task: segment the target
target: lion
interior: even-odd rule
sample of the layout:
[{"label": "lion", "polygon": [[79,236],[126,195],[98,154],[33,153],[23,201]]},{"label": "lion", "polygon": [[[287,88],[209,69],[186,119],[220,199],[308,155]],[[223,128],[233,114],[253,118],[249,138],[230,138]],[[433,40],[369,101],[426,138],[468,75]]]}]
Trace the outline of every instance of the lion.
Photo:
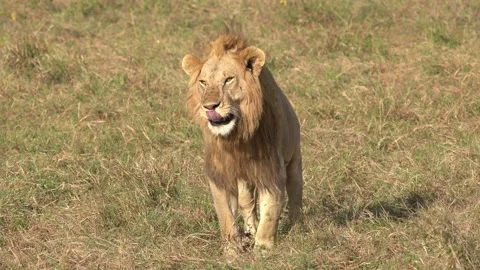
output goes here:
[{"label": "lion", "polygon": [[[296,221],[301,217],[303,184],[302,173],[302,158],[300,146],[300,125],[292,106],[275,81],[269,69],[265,65],[265,54],[261,49],[249,45],[245,37],[237,33],[228,32],[221,35],[211,43],[211,49],[207,57],[203,60],[192,55],[186,54],[182,61],[182,68],[190,77],[189,88],[186,101],[187,108],[196,122],[200,125],[204,138],[205,166],[222,237],[228,243],[240,243],[245,235],[253,241],[254,249],[268,250],[273,247],[279,222],[285,199],[285,190],[288,196],[289,221]],[[243,220],[243,229],[239,227],[237,215],[239,209]],[[240,244],[243,252],[248,248]],[[257,207],[259,207],[259,219],[257,215]]]}]

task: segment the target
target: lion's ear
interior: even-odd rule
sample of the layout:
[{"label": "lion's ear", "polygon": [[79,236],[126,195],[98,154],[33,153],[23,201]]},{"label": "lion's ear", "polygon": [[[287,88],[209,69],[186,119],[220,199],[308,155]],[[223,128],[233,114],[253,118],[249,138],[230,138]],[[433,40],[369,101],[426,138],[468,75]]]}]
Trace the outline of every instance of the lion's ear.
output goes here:
[{"label": "lion's ear", "polygon": [[182,67],[185,72],[189,75],[191,76],[202,67],[202,61],[198,58],[195,56],[187,54],[188,55],[185,55],[182,61]]},{"label": "lion's ear", "polygon": [[244,61],[246,66],[246,69],[254,74],[254,75],[259,76],[260,73],[262,68],[265,63],[265,53],[260,49],[254,46],[251,46],[246,48],[240,53],[240,57],[245,60]]}]

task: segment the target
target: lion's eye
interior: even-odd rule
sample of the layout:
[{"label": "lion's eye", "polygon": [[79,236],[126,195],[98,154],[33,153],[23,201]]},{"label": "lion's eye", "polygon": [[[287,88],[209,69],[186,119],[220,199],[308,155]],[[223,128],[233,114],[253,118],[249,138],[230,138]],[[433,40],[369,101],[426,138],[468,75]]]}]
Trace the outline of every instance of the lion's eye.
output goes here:
[{"label": "lion's eye", "polygon": [[200,85],[204,87],[206,86],[206,81],[204,80],[199,80]]},{"label": "lion's eye", "polygon": [[225,80],[225,84],[231,83],[234,79],[234,77],[229,77]]}]

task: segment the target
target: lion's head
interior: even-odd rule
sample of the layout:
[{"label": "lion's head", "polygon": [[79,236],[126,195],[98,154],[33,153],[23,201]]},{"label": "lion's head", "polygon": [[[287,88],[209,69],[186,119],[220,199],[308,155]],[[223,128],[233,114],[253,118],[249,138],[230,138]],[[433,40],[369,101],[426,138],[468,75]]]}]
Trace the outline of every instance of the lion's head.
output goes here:
[{"label": "lion's head", "polygon": [[223,34],[211,44],[211,50],[207,57],[203,60],[191,55],[187,55],[183,58],[182,65],[183,70],[190,76],[189,92],[187,98],[187,106],[193,116],[203,128],[207,127],[211,134],[222,137],[239,136],[247,140],[257,128],[262,114],[263,95],[261,88],[259,77],[265,61],[265,55],[263,51],[253,46],[248,46],[244,38],[235,34]]}]

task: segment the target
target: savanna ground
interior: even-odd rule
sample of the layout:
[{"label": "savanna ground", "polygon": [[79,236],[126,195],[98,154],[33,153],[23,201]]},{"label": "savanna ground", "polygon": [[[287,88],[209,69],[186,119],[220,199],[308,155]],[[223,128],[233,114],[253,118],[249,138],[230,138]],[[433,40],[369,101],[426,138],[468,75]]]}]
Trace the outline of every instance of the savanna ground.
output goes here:
[{"label": "savanna ground", "polygon": [[[0,269],[94,269],[171,268],[180,269],[229,268],[265,269],[356,269],[480,269],[480,3],[476,1],[416,1],[412,0],[358,1],[266,1],[125,1],[65,0],[11,1],[1,0],[0,8]],[[201,133],[186,113],[184,99],[188,79],[179,66],[185,53],[198,53],[232,18],[243,25],[252,42],[267,53],[267,65],[294,105],[301,122],[304,163],[304,225],[280,232],[277,248],[264,257],[247,254],[228,265],[222,257],[217,223],[203,169]]]}]

